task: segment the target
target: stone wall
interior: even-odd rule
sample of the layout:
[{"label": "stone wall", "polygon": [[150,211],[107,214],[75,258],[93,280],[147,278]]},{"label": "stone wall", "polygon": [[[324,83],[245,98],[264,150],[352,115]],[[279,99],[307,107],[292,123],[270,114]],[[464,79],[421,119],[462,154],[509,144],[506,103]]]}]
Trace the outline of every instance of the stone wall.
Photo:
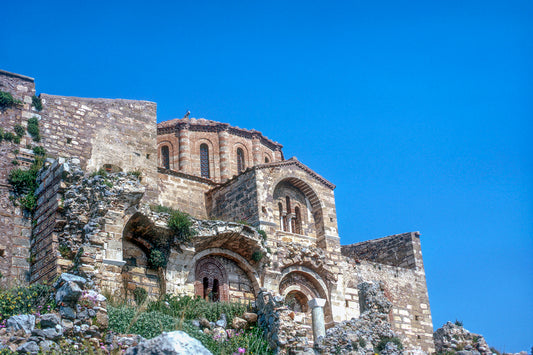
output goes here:
[{"label": "stone wall", "polygon": [[40,116],[40,122],[42,141],[48,153],[54,156],[73,157],[79,157],[82,168],[91,171],[95,171],[107,164],[119,167],[125,172],[136,171],[142,172],[143,183],[147,188],[146,200],[155,202],[156,198],[157,175],[156,168],[157,164],[156,137],[156,104],[151,102],[115,99],[92,99],[41,94],[43,106]]},{"label": "stone wall", "polygon": [[[33,144],[32,139],[26,134],[22,138],[19,144],[2,140],[0,144],[0,271],[2,275],[0,282],[5,285],[15,282],[26,282],[28,277],[29,265],[28,261],[30,257],[29,248],[31,229],[31,216],[25,213],[10,200],[12,189],[7,179],[11,169],[31,165],[33,153],[25,148],[27,144]],[[0,91],[9,92],[16,100],[20,100],[22,104],[0,109],[0,127],[6,132],[13,132],[16,123],[26,127],[27,119],[37,112],[31,107],[32,97],[35,93],[35,86],[34,79],[21,75],[7,72],[0,70]],[[19,165],[13,165],[14,160]]]},{"label": "stone wall", "polygon": [[377,239],[377,244],[381,244],[388,240],[393,245],[404,245],[402,250],[411,249],[410,258],[415,262],[404,264],[409,267],[392,266],[362,259],[347,258],[348,264],[345,265],[344,273],[344,288],[346,292],[346,303],[351,309],[348,313],[356,314],[361,311],[360,300],[357,294],[356,286],[362,282],[381,281],[387,297],[393,305],[389,318],[395,333],[399,334],[406,348],[410,350],[421,350],[427,353],[434,353],[433,332],[433,327],[426,282],[421,253],[419,232],[413,232]]},{"label": "stone wall", "polygon": [[30,282],[35,282],[52,281],[61,271],[60,265],[65,266],[71,264],[60,256],[58,247],[57,228],[60,228],[64,221],[60,217],[60,209],[62,209],[63,188],[62,180],[64,171],[64,165],[56,161],[46,169],[42,170],[38,177],[39,186],[35,194],[37,198],[37,206],[33,215],[34,222],[31,246],[32,263],[31,268],[31,277]]},{"label": "stone wall", "polygon": [[236,177],[222,185],[211,190],[207,193],[206,202],[207,211],[209,217],[228,221],[243,221],[256,227],[259,223],[258,206],[258,200],[256,182],[256,175],[254,169],[247,170],[247,172]]},{"label": "stone wall", "polygon": [[205,195],[207,191],[217,185],[210,180],[169,170],[158,168],[158,204],[185,212],[196,218],[207,218],[206,206],[205,202],[206,200]]},{"label": "stone wall", "polygon": [[356,260],[369,260],[374,262],[393,266],[397,266],[407,268],[416,268],[416,263],[413,239],[413,233],[405,233],[348,245],[342,246],[342,254]]}]

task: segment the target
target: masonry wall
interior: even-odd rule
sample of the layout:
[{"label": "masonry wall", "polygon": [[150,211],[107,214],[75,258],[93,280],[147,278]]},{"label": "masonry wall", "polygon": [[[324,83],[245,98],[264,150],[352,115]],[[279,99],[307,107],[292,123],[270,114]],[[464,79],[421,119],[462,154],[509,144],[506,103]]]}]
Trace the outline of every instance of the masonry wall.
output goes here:
[{"label": "masonry wall", "polygon": [[[27,144],[35,144],[26,133],[18,144],[1,140],[0,145],[0,271],[3,277],[0,279],[0,283],[7,285],[16,282],[26,282],[28,278],[29,264],[29,247],[31,231],[31,221],[30,216],[26,214],[10,200],[12,189],[7,179],[11,170],[14,168],[30,166],[33,156],[32,151],[25,148]],[[27,121],[36,111],[31,107],[32,97],[35,93],[35,86],[34,79],[25,76],[7,72],[0,70],[0,91],[9,92],[16,99],[23,103],[0,110],[0,127],[6,132],[14,132],[15,125],[19,124],[25,127]],[[14,160],[19,165],[14,165]]]},{"label": "masonry wall", "polygon": [[256,184],[256,176],[255,171],[251,169],[220,186],[215,188],[207,193],[206,198],[206,205],[209,218],[220,219],[226,221],[243,221],[253,226],[257,226],[259,222],[258,204],[258,200]]},{"label": "masonry wall", "polygon": [[205,193],[217,185],[209,180],[165,169],[158,168],[158,204],[176,209],[188,213],[194,217],[206,219],[207,218]]},{"label": "masonry wall", "polygon": [[406,268],[416,268],[415,251],[413,245],[413,233],[400,234],[353,244],[342,246],[342,254],[356,260],[358,259],[371,261],[392,266],[398,266]]},{"label": "masonry wall", "polygon": [[95,171],[108,164],[120,167],[124,171],[142,171],[143,182],[147,189],[145,200],[155,202],[157,193],[157,175],[156,168],[157,164],[156,137],[156,104],[151,102],[115,99],[92,99],[41,94],[43,109],[40,114],[40,121],[42,141],[48,153],[54,156],[79,157],[81,161],[81,166],[88,171]]},{"label": "masonry wall", "polygon": [[38,178],[40,184],[36,192],[37,202],[37,206],[34,213],[34,221],[31,257],[32,262],[30,283],[36,282],[51,281],[60,273],[61,265],[65,266],[70,264],[70,261],[65,260],[59,255],[58,246],[57,229],[61,227],[60,209],[62,208],[62,175],[64,171],[64,166],[56,161],[49,168],[42,171]]},{"label": "masonry wall", "polygon": [[[393,308],[389,318],[395,332],[401,336],[404,344],[408,350],[422,350],[428,353],[434,352],[433,327],[426,282],[421,253],[419,233],[413,232],[377,239],[377,245],[388,242],[392,245],[398,246],[402,244],[406,244],[402,250],[411,248],[412,252],[408,258],[413,260],[407,264],[413,267],[404,267],[388,265],[382,263],[348,257],[349,264],[345,265],[344,276],[344,288],[346,292],[346,304],[348,309],[347,315],[356,315],[360,312],[359,299],[357,292],[357,285],[363,281],[383,281],[385,288],[385,294],[393,304]],[[343,255],[346,249],[343,245]]]}]

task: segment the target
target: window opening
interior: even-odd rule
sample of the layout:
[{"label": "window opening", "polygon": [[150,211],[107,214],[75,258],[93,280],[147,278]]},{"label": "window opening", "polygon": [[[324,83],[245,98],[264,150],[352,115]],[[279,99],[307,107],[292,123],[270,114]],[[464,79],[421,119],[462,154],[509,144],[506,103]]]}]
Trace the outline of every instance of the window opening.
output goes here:
[{"label": "window opening", "polygon": [[265,157],[265,163],[269,163],[269,158],[267,157]]},{"label": "window opening", "polygon": [[214,279],[213,283],[213,287],[211,297],[211,301],[214,302],[218,302],[219,300],[219,283],[218,279]]},{"label": "window opening", "polygon": [[209,278],[205,277],[203,279],[203,298],[204,300],[207,299],[208,293],[208,288],[209,284],[208,279]]},{"label": "window opening", "polygon": [[295,210],[295,215],[294,222],[295,220],[294,226],[295,224],[294,233],[298,234],[302,234],[302,225],[300,208],[297,205],[294,210]]},{"label": "window opening", "polygon": [[200,160],[201,172],[201,176],[205,178],[210,178],[209,154],[209,150],[208,145],[204,143],[200,145]]},{"label": "window opening", "polygon": [[162,164],[165,169],[170,169],[169,146],[164,146],[162,147],[161,148],[161,158]]},{"label": "window opening", "polygon": [[245,168],[244,151],[240,148],[238,148],[237,151],[237,169],[238,173],[239,173],[243,172]]}]

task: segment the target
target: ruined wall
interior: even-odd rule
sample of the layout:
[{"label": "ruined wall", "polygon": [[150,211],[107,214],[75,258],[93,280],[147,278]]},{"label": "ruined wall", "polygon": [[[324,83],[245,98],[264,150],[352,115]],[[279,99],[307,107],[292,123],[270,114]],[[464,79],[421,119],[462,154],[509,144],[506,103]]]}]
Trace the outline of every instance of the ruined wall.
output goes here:
[{"label": "ruined wall", "polygon": [[54,156],[79,157],[81,161],[81,167],[90,171],[95,171],[102,168],[104,164],[111,164],[120,167],[124,172],[137,171],[142,171],[143,183],[147,188],[146,201],[156,201],[157,172],[156,129],[156,104],[151,102],[115,99],[92,99],[41,94],[43,105],[40,122],[42,139],[43,144],[49,154]]},{"label": "ruined wall", "polygon": [[[10,284],[14,282],[27,282],[29,267],[29,247],[31,231],[31,222],[30,215],[24,213],[10,200],[12,188],[7,179],[10,172],[13,168],[30,165],[33,153],[25,148],[27,144],[33,144],[32,140],[26,133],[18,143],[1,140],[0,145],[0,271],[2,275],[0,282],[4,284]],[[6,132],[14,132],[15,125],[19,124],[26,127],[27,119],[37,112],[31,107],[32,97],[35,93],[35,86],[34,79],[25,76],[7,72],[0,70],[0,91],[9,92],[16,100],[20,100],[22,104],[0,109],[0,127]],[[19,165],[14,165],[14,160]]]},{"label": "ruined wall", "polygon": [[159,168],[158,173],[158,204],[185,212],[196,218],[207,218],[205,193],[217,185],[209,180],[169,170]]},{"label": "ruined wall", "polygon": [[[382,281],[385,289],[385,294],[393,305],[389,318],[395,332],[401,336],[404,344],[409,349],[418,349],[430,353],[434,352],[433,333],[433,328],[424,270],[422,262],[419,233],[413,232],[383,238],[375,240],[378,245],[388,242],[394,246],[403,245],[402,250],[411,249],[411,253],[407,253],[413,261],[408,263],[409,267],[387,265],[382,263],[348,257],[344,272],[344,287],[346,291],[346,303],[351,309],[348,313],[355,314],[360,312],[359,299],[356,286],[363,281]],[[343,255],[346,250],[353,250],[343,246]]]},{"label": "ruined wall", "polygon": [[56,161],[46,169],[42,170],[38,177],[39,186],[35,194],[37,198],[37,206],[34,212],[34,222],[31,246],[32,263],[31,268],[31,277],[30,282],[35,282],[52,281],[59,273],[62,266],[69,266],[71,262],[63,259],[59,253],[58,244],[57,230],[64,222],[60,217],[63,196],[62,192],[62,179],[64,170],[64,166]]},{"label": "ruined wall", "polygon": [[259,222],[258,201],[255,170],[251,169],[245,173],[240,175],[220,186],[213,189],[206,194],[206,205],[209,218],[220,219],[226,221],[243,221],[253,226],[257,226]]},{"label": "ruined wall", "polygon": [[237,150],[241,148],[244,155],[244,169],[267,162],[282,161],[283,157],[281,150],[282,146],[262,135],[259,131],[243,129],[236,127],[232,127],[225,123],[221,123],[204,119],[186,118],[158,123],[158,158],[159,166],[164,167],[164,161],[161,150],[163,146],[169,148],[169,169],[196,176],[201,176],[200,146],[206,143],[209,153],[209,179],[218,182],[224,182],[239,174],[237,160]]},{"label": "ruined wall", "polygon": [[413,233],[405,233],[348,245],[342,246],[342,254],[356,260],[358,259],[371,261],[392,266],[398,266],[406,268],[416,268],[415,250],[413,246]]}]

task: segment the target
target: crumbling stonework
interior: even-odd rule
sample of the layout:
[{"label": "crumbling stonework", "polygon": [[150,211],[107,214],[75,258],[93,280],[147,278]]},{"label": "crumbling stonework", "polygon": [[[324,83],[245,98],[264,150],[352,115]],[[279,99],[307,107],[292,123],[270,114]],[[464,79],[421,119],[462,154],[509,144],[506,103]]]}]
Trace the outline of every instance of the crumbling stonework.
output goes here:
[{"label": "crumbling stonework", "polygon": [[451,322],[448,322],[440,328],[436,330],[434,334],[435,346],[437,353],[447,353],[452,352],[464,355],[487,355],[492,353],[483,336],[478,334],[472,333],[467,330],[460,324],[455,324]]},{"label": "crumbling stonework", "polygon": [[[287,351],[308,351],[312,344],[310,300],[321,299],[326,328],[335,329],[340,324],[351,331],[369,322],[362,284],[378,284],[392,307],[385,307],[379,315],[385,328],[376,328],[368,343],[374,344],[374,334],[394,333],[409,352],[434,353],[433,330],[419,232],[406,233],[341,247],[338,229],[333,184],[294,158],[284,160],[281,145],[258,132],[203,119],[183,118],[156,124],[156,103],[128,100],[87,99],[40,94],[44,109],[39,112],[31,106],[31,97],[35,92],[34,79],[0,71],[0,89],[10,91],[22,104],[0,112],[0,121],[5,129],[17,123],[25,125],[28,118],[37,117],[41,128],[41,144],[54,160],[40,173],[37,209],[24,215],[9,199],[11,188],[5,179],[15,158],[24,168],[33,162],[33,154],[24,144],[36,145],[26,133],[19,145],[3,142],[0,149],[0,202],[0,225],[4,234],[0,236],[0,271],[11,276],[26,272],[31,262],[31,282],[50,280],[61,271],[74,270],[91,280],[99,288],[130,298],[135,288],[144,288],[152,298],[164,292],[199,296],[212,301],[256,301],[272,314],[262,321],[268,332],[276,327],[283,330],[273,342]],[[168,226],[170,212],[155,204],[188,212],[197,234],[189,240],[180,240]],[[149,258],[158,251],[165,257],[157,266]],[[392,344],[385,351],[395,353]]]}]

